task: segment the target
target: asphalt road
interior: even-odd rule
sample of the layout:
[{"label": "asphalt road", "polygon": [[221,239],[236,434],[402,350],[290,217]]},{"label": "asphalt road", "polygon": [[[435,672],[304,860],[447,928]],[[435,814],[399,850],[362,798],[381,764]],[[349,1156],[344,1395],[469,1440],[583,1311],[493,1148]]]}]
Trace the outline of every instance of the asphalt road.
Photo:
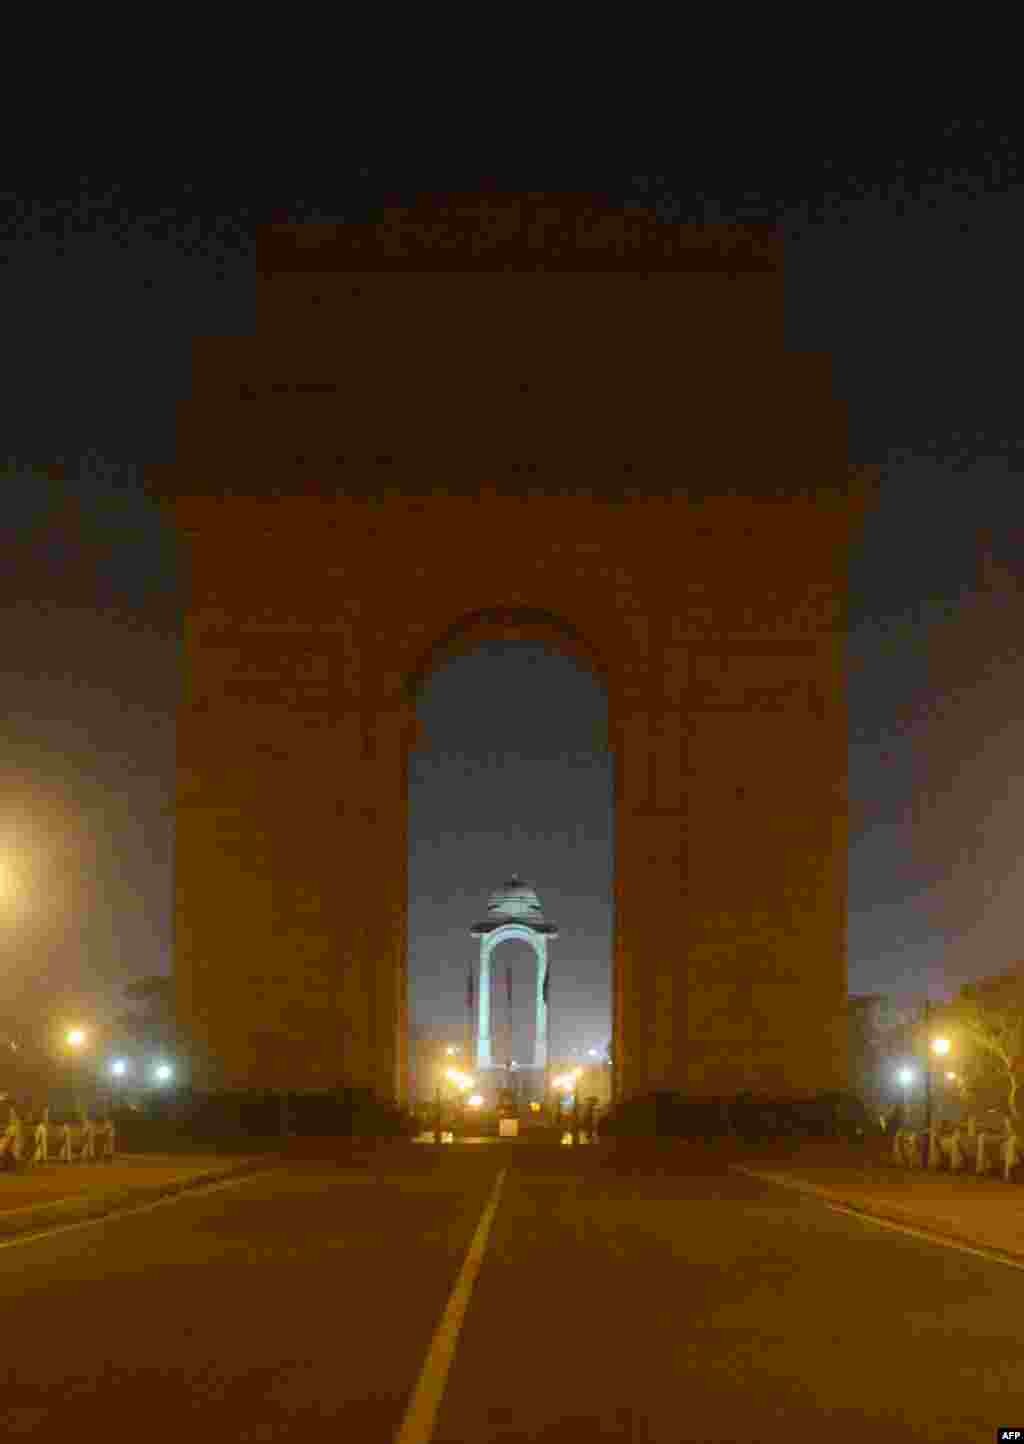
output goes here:
[{"label": "asphalt road", "polygon": [[487,1441],[628,1441],[632,1444],[806,1441],[993,1441],[997,1426],[1024,1424],[1024,1272],[833,1213],[821,1203],[739,1175],[631,1167],[596,1149],[489,1147],[435,1150],[407,1145],[359,1165],[305,1164],[238,1181],[139,1213],[0,1248],[4,1356],[0,1370],[0,1434],[5,1440],[135,1439],[143,1444],[289,1440],[392,1444],[409,1415],[402,1444],[483,1444]]}]

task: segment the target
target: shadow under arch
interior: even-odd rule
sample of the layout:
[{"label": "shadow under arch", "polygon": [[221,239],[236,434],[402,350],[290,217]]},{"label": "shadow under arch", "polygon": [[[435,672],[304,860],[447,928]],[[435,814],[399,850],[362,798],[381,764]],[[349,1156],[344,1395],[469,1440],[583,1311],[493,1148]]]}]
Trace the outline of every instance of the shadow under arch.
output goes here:
[{"label": "shadow under arch", "polygon": [[522,607],[489,607],[465,613],[449,626],[421,655],[405,679],[406,700],[414,707],[431,676],[443,665],[456,658],[471,653],[487,641],[538,643],[585,666],[602,685],[610,705],[611,699],[610,672],[602,652],[584,632],[562,615],[538,608]]}]

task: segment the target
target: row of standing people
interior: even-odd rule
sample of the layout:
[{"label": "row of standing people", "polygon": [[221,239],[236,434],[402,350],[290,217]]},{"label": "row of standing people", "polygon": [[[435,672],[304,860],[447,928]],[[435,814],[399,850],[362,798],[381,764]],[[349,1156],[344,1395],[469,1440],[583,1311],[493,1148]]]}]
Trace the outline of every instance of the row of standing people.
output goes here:
[{"label": "row of standing people", "polygon": [[98,1122],[85,1115],[79,1119],[78,1149],[72,1123],[66,1122],[60,1126],[60,1143],[56,1155],[51,1155],[50,1147],[52,1126],[49,1121],[49,1108],[45,1109],[34,1119],[24,1119],[12,1105],[7,1126],[0,1140],[0,1168],[10,1171],[25,1161],[29,1154],[28,1134],[33,1137],[32,1161],[46,1163],[53,1157],[64,1162],[104,1160],[112,1161],[116,1143],[115,1127],[112,1117]]}]

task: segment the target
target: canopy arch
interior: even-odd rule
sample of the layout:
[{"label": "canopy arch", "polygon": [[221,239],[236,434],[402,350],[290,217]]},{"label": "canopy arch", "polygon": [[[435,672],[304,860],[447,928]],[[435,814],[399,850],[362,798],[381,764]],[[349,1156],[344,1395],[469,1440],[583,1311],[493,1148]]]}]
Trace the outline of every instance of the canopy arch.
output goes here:
[{"label": "canopy arch", "polygon": [[487,919],[474,924],[470,934],[480,940],[479,970],[476,997],[475,1059],[477,1069],[485,1071],[498,1066],[508,1066],[511,1060],[495,1060],[491,1024],[491,955],[504,941],[523,940],[533,949],[536,961],[534,1069],[546,1070],[548,1062],[548,942],[558,937],[560,929],[545,918],[535,889],[515,874],[490,896]]}]

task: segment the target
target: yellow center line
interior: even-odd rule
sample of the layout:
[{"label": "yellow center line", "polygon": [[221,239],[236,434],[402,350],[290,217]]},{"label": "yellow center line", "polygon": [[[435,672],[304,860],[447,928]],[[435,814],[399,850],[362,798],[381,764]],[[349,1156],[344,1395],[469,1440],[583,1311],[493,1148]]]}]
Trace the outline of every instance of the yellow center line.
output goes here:
[{"label": "yellow center line", "polygon": [[478,1223],[449,1300],[432,1339],[422,1370],[394,1444],[428,1444],[432,1438],[437,1415],[474,1283],[481,1265],[507,1170],[502,1168],[498,1174],[494,1187]]}]

